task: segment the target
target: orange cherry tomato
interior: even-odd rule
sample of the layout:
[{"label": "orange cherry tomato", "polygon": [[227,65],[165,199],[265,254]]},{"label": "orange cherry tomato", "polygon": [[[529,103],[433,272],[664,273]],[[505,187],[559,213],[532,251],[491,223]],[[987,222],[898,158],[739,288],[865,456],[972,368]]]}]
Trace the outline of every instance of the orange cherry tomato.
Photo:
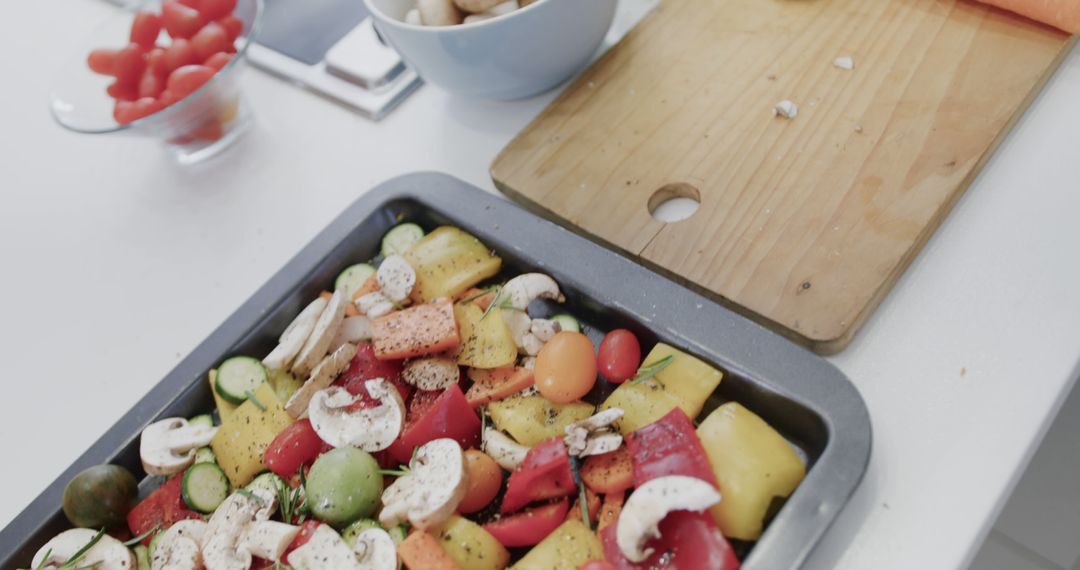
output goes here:
[{"label": "orange cherry tomato", "polygon": [[593,345],[585,335],[577,332],[563,331],[558,333],[542,348],[537,356],[534,371],[535,384],[542,396],[555,403],[562,404],[572,402],[586,395],[595,384],[597,372],[597,362]]},{"label": "orange cherry tomato", "polygon": [[490,505],[499,493],[501,487],[503,474],[501,469],[495,461],[484,452],[474,449],[468,449],[464,454],[467,479],[467,486],[465,496],[459,504],[458,508],[461,513],[467,514],[479,511]]}]

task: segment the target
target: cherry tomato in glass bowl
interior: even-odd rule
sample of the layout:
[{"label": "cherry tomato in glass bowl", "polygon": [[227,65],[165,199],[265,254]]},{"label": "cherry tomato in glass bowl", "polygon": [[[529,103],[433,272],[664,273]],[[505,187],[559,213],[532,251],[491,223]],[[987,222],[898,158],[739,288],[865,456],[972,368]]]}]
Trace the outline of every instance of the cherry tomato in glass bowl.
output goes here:
[{"label": "cherry tomato in glass bowl", "polygon": [[639,341],[633,333],[625,329],[616,329],[608,333],[601,343],[597,357],[598,368],[602,377],[611,383],[621,383],[633,377],[637,372],[641,359],[641,347]]}]

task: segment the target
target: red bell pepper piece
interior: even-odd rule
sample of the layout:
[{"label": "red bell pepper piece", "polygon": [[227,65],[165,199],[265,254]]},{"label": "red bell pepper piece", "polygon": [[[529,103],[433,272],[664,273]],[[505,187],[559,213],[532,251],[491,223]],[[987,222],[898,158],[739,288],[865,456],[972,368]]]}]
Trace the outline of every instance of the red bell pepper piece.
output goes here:
[{"label": "red bell pepper piece", "polygon": [[[164,530],[179,520],[202,518],[200,514],[188,508],[181,497],[183,473],[172,477],[133,508],[127,516],[127,522],[133,536],[139,536],[156,527],[160,530]],[[152,537],[148,535],[142,542],[148,545]]]},{"label": "red bell pepper piece", "polygon": [[529,451],[521,464],[511,473],[500,509],[503,514],[513,512],[532,502],[542,500],[566,496],[574,494],[577,490],[570,464],[569,454],[562,438],[556,436],[541,443]]},{"label": "red bell pepper piece", "polygon": [[713,570],[736,570],[741,566],[730,545],[720,532],[709,512],[678,511],[669,514],[659,523],[660,537],[649,541],[645,546],[655,550],[645,561],[635,564],[624,557],[616,542],[616,524],[611,524],[599,532],[606,558],[618,570],[695,570],[707,568]]},{"label": "red bell pepper piece", "polygon": [[660,419],[629,434],[626,441],[632,460],[635,488],[650,480],[671,475],[681,475],[699,478],[716,488],[718,485],[704,450],[691,421],[681,409],[676,407]]},{"label": "red bell pepper piece", "polygon": [[399,360],[379,360],[375,358],[373,345],[366,343],[362,343],[357,346],[357,351],[349,366],[338,378],[334,384],[344,388],[355,396],[360,396],[359,408],[376,406],[379,402],[368,394],[365,384],[366,381],[377,378],[382,378],[396,387],[404,402],[408,400],[414,388],[402,379],[403,361]]},{"label": "red bell pepper piece", "polygon": [[435,439],[444,438],[454,439],[465,449],[478,446],[480,442],[481,421],[476,413],[469,405],[459,385],[453,385],[441,392],[417,391],[410,402],[406,417],[406,423],[400,436],[387,450],[392,458],[403,465],[412,458],[413,449]]},{"label": "red bell pepper piece", "polygon": [[565,521],[569,507],[567,498],[560,501],[532,508],[512,515],[504,516],[482,526],[486,531],[493,536],[504,546],[508,548],[530,546],[536,545]]},{"label": "red bell pepper piece", "polygon": [[314,430],[309,419],[304,418],[288,426],[278,434],[267,448],[264,457],[264,462],[269,470],[286,480],[295,475],[301,466],[311,466],[320,455],[334,449],[330,445],[322,441]]}]

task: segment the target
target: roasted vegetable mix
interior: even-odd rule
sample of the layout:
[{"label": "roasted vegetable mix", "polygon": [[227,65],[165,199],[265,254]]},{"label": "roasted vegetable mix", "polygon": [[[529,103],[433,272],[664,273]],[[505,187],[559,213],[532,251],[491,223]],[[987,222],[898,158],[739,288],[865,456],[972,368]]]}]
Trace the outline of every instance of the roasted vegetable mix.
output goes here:
[{"label": "roasted vegetable mix", "polygon": [[721,371],[676,347],[661,343],[644,347],[632,331],[618,328],[594,345],[573,316],[538,317],[566,298],[553,278],[532,272],[501,281],[502,260],[477,239],[457,228],[440,226],[427,235],[416,224],[403,224],[386,235],[381,256],[346,267],[331,290],[311,300],[280,335],[277,346],[267,355],[234,355],[207,372],[217,416],[163,419],[146,427],[139,442],[143,472],[163,479],[157,488],[139,501],[135,475],[120,466],[96,466],[74,477],[64,495],[64,512],[75,528],[56,537],[30,562],[34,570],[47,568],[244,570],[265,568],[385,570],[454,569],[738,568],[734,539],[741,548],[760,537],[777,502],[791,495],[806,474],[804,461],[782,434],[737,401],[706,411],[706,404],[724,378]]}]

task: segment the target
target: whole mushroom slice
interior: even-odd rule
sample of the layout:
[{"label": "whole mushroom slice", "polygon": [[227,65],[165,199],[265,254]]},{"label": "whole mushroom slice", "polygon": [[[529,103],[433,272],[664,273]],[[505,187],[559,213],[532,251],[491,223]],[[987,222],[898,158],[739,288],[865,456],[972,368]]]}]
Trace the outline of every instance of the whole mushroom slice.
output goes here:
[{"label": "whole mushroom slice", "polygon": [[315,367],[326,355],[344,317],[346,306],[348,301],[344,287],[335,291],[317,320],[292,366],[291,372],[298,377],[307,377]]},{"label": "whole mushroom slice", "polygon": [[[56,536],[39,549],[33,559],[31,567],[35,569],[54,569],[62,567],[68,562],[98,535],[98,531],[80,528],[66,530]],[[134,570],[136,562],[134,555],[122,542],[106,534],[102,534],[94,545],[85,551],[77,563],[77,567],[91,567],[97,570]]]},{"label": "whole mushroom slice", "polygon": [[617,433],[595,433],[589,435],[582,450],[576,455],[579,457],[585,457],[593,455],[600,455],[615,451],[622,445],[623,439],[621,435]]},{"label": "whole mushroom slice", "polygon": [[384,294],[380,291],[376,291],[364,295],[358,298],[355,302],[356,307],[361,314],[365,315],[370,319],[374,319],[390,313],[395,307],[393,302]]},{"label": "whole mushroom slice", "polygon": [[295,419],[299,419],[308,408],[310,402],[315,393],[330,386],[338,376],[348,368],[357,351],[357,346],[346,343],[327,356],[317,365],[303,385],[291,396],[284,407],[287,413]]},{"label": "whole mushroom slice", "polygon": [[362,315],[356,316],[346,317],[341,324],[334,338],[331,343],[331,353],[347,343],[354,344],[371,339],[371,328],[370,319]]},{"label": "whole mushroom slice", "polygon": [[246,570],[251,566],[253,552],[243,543],[248,530],[255,522],[268,520],[276,505],[274,496],[269,490],[258,488],[250,491],[239,490],[228,497],[214,512],[207,524],[202,543],[202,555],[207,570]]},{"label": "whole mushroom slice", "polygon": [[510,331],[516,345],[520,352],[524,352],[524,337],[529,334],[532,325],[532,321],[524,311],[518,310],[503,310],[499,312],[507,325]]},{"label": "whole mushroom slice", "polygon": [[185,418],[168,418],[154,423],[146,427],[141,434],[140,449],[140,457],[144,470],[151,475],[171,475],[184,470],[194,462],[196,450],[209,444],[219,428],[200,425],[191,425]]},{"label": "whole mushroom slice", "polygon": [[264,358],[262,362],[269,369],[287,369],[294,359],[299,353],[310,336],[319,317],[329,301],[320,297],[311,302],[288,326],[279,338],[279,343],[271,353]]},{"label": "whole mushroom slice", "polygon": [[422,390],[442,390],[460,381],[460,368],[455,360],[444,357],[425,357],[408,361],[405,365],[402,374],[404,381]]},{"label": "whole mushroom slice", "polygon": [[416,272],[404,257],[400,255],[389,255],[380,265],[376,273],[376,278],[382,293],[391,300],[400,303],[408,298],[416,282]]},{"label": "whole mushroom slice", "polygon": [[388,448],[399,435],[404,426],[405,416],[405,405],[398,390],[384,379],[378,378],[364,382],[368,394],[379,402],[378,406],[353,410],[353,404],[359,399],[343,388],[335,386],[319,391],[311,399],[308,412],[312,427],[320,439],[335,447],[356,447],[370,453]]},{"label": "whole mushroom slice", "polygon": [[711,485],[697,478],[679,475],[671,475],[650,480],[636,488],[626,501],[616,527],[616,542],[623,555],[632,562],[642,562],[652,554],[653,549],[645,547],[647,540],[660,537],[659,524],[668,513],[681,510],[703,511],[718,503],[721,499],[720,493]]},{"label": "whole mushroom slice", "polygon": [[426,26],[445,26],[456,25],[462,23],[464,15],[451,0],[417,0],[417,9],[419,12],[422,23]]},{"label": "whole mushroom slice", "polygon": [[508,302],[511,307],[524,312],[531,302],[537,299],[545,299],[554,300],[561,303],[565,301],[565,297],[561,293],[557,283],[550,276],[539,273],[526,273],[513,278],[504,285],[501,297]]},{"label": "whole mushroom slice", "polygon": [[397,570],[398,564],[395,544],[387,532],[382,529],[374,528],[366,530],[358,535],[354,546],[349,546],[340,535],[327,525],[320,525],[314,532],[309,541],[290,553],[287,560],[288,564],[296,570]]},{"label": "whole mushroom slice", "polygon": [[499,466],[508,471],[514,471],[524,460],[531,448],[521,444],[499,431],[491,427],[487,427],[483,434],[483,451],[493,458]]},{"label": "whole mushroom slice", "polygon": [[150,563],[152,570],[198,570],[204,566],[200,547],[208,524],[201,520],[180,520],[167,528],[155,541],[155,546]]},{"label": "whole mushroom slice", "polygon": [[282,522],[267,520],[254,522],[250,524],[241,541],[240,547],[249,551],[255,556],[272,561],[278,561],[283,553],[299,533],[300,527]]},{"label": "whole mushroom slice", "polygon": [[400,477],[384,491],[382,496],[383,508],[379,515],[380,522],[385,527],[395,526],[407,520],[416,528],[427,529],[445,522],[455,511],[465,494],[467,483],[463,451],[457,441],[447,438],[441,438],[429,442],[418,448],[414,457],[410,462],[410,473]]},{"label": "whole mushroom slice", "polygon": [[397,547],[393,539],[386,530],[379,528],[370,528],[357,535],[352,546],[353,551],[364,570],[398,570]]}]

